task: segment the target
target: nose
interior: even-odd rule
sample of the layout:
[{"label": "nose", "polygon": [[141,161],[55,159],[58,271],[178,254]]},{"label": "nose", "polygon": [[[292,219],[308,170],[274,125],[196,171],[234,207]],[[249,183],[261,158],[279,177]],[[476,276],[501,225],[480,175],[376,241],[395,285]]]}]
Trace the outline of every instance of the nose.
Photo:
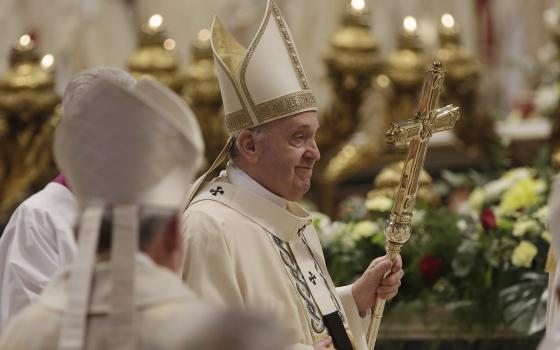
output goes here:
[{"label": "nose", "polygon": [[316,141],[313,139],[308,148],[305,154],[308,159],[313,161],[316,162],[321,158],[321,155],[317,145]]}]

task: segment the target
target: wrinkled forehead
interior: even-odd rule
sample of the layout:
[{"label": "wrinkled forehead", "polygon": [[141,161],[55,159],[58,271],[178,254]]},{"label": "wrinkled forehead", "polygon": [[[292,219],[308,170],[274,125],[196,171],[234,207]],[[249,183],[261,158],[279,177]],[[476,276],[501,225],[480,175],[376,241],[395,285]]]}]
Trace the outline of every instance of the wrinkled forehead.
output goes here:
[{"label": "wrinkled forehead", "polygon": [[291,131],[303,129],[308,129],[312,131],[316,131],[319,127],[319,122],[318,117],[316,111],[307,111],[305,112],[299,113],[292,116],[281,118],[262,125],[255,129],[263,131],[262,130],[279,132],[284,130]]}]

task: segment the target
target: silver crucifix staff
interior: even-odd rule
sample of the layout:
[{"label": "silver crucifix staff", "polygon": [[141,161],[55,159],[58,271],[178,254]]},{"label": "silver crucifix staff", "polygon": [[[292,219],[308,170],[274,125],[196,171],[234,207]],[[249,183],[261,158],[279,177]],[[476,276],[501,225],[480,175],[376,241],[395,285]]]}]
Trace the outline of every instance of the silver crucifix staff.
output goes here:
[{"label": "silver crucifix staff", "polygon": [[[409,143],[409,151],[406,159],[392,210],[385,229],[386,251],[389,258],[394,261],[400,252],[402,246],[410,239],[411,224],[418,186],[419,175],[423,167],[429,140],[435,132],[452,129],[459,117],[459,108],[452,105],[436,109],[443,84],[444,72],[440,63],[435,61],[426,73],[419,101],[417,113],[413,119],[392,124],[386,135],[387,142],[396,146],[401,146]],[[378,299],[372,310],[372,318],[368,334],[368,349],[374,349],[385,304],[385,300]]]}]

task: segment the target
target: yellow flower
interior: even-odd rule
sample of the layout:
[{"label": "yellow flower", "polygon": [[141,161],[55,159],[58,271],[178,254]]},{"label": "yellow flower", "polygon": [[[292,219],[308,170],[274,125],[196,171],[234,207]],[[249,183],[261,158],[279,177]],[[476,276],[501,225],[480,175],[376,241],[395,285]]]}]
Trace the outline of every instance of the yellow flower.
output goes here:
[{"label": "yellow flower", "polygon": [[391,210],[393,205],[393,199],[390,198],[385,196],[375,196],[377,197],[370,198],[366,200],[365,205],[368,210],[373,211],[383,212],[387,212]]},{"label": "yellow flower", "polygon": [[367,220],[363,220],[365,221],[358,222],[354,227],[351,233],[352,239],[357,240],[364,237],[369,237],[375,234],[379,229],[378,225],[375,222]]},{"label": "yellow flower", "polygon": [[519,267],[530,267],[533,260],[537,253],[537,249],[535,245],[528,241],[524,240],[519,243],[519,244],[513,251],[511,259],[512,264]]},{"label": "yellow flower", "polygon": [[526,208],[534,205],[539,202],[539,196],[543,191],[545,187],[544,181],[539,179],[537,180],[531,178],[527,178],[519,181],[504,193],[500,205],[500,210],[502,214],[512,213],[522,208]]}]

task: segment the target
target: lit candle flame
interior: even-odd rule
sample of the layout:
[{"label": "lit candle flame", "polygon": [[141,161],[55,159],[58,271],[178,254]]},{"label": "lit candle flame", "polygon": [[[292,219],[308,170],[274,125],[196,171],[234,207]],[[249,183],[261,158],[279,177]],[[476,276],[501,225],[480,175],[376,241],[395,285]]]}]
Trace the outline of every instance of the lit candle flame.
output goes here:
[{"label": "lit candle flame", "polygon": [[54,56],[51,54],[45,54],[41,60],[41,67],[44,69],[48,69],[52,67],[54,63]]},{"label": "lit candle flame", "polygon": [[351,3],[352,8],[357,11],[362,11],[365,7],[365,1],[363,0],[352,0]]},{"label": "lit candle flame", "polygon": [[162,16],[158,14],[155,14],[151,16],[148,22],[149,27],[152,29],[156,30],[160,28],[163,22],[163,18]]},{"label": "lit candle flame", "polygon": [[210,40],[211,34],[211,32],[207,29],[203,29],[199,31],[198,35],[198,39],[201,41],[205,41]]},{"label": "lit candle flame", "polygon": [[21,36],[19,40],[20,45],[23,46],[27,46],[31,44],[31,37],[29,35],[25,34],[26,35]]},{"label": "lit candle flame", "polygon": [[169,38],[164,41],[163,45],[165,49],[170,51],[174,49],[176,47],[176,43],[175,40]]},{"label": "lit candle flame", "polygon": [[454,18],[451,14],[447,13],[446,13],[442,15],[441,20],[441,24],[446,28],[452,29],[455,25],[455,21]]},{"label": "lit candle flame", "polygon": [[413,33],[415,33],[417,28],[417,22],[415,18],[411,16],[406,16],[403,21],[403,26],[405,31],[412,34]]}]

